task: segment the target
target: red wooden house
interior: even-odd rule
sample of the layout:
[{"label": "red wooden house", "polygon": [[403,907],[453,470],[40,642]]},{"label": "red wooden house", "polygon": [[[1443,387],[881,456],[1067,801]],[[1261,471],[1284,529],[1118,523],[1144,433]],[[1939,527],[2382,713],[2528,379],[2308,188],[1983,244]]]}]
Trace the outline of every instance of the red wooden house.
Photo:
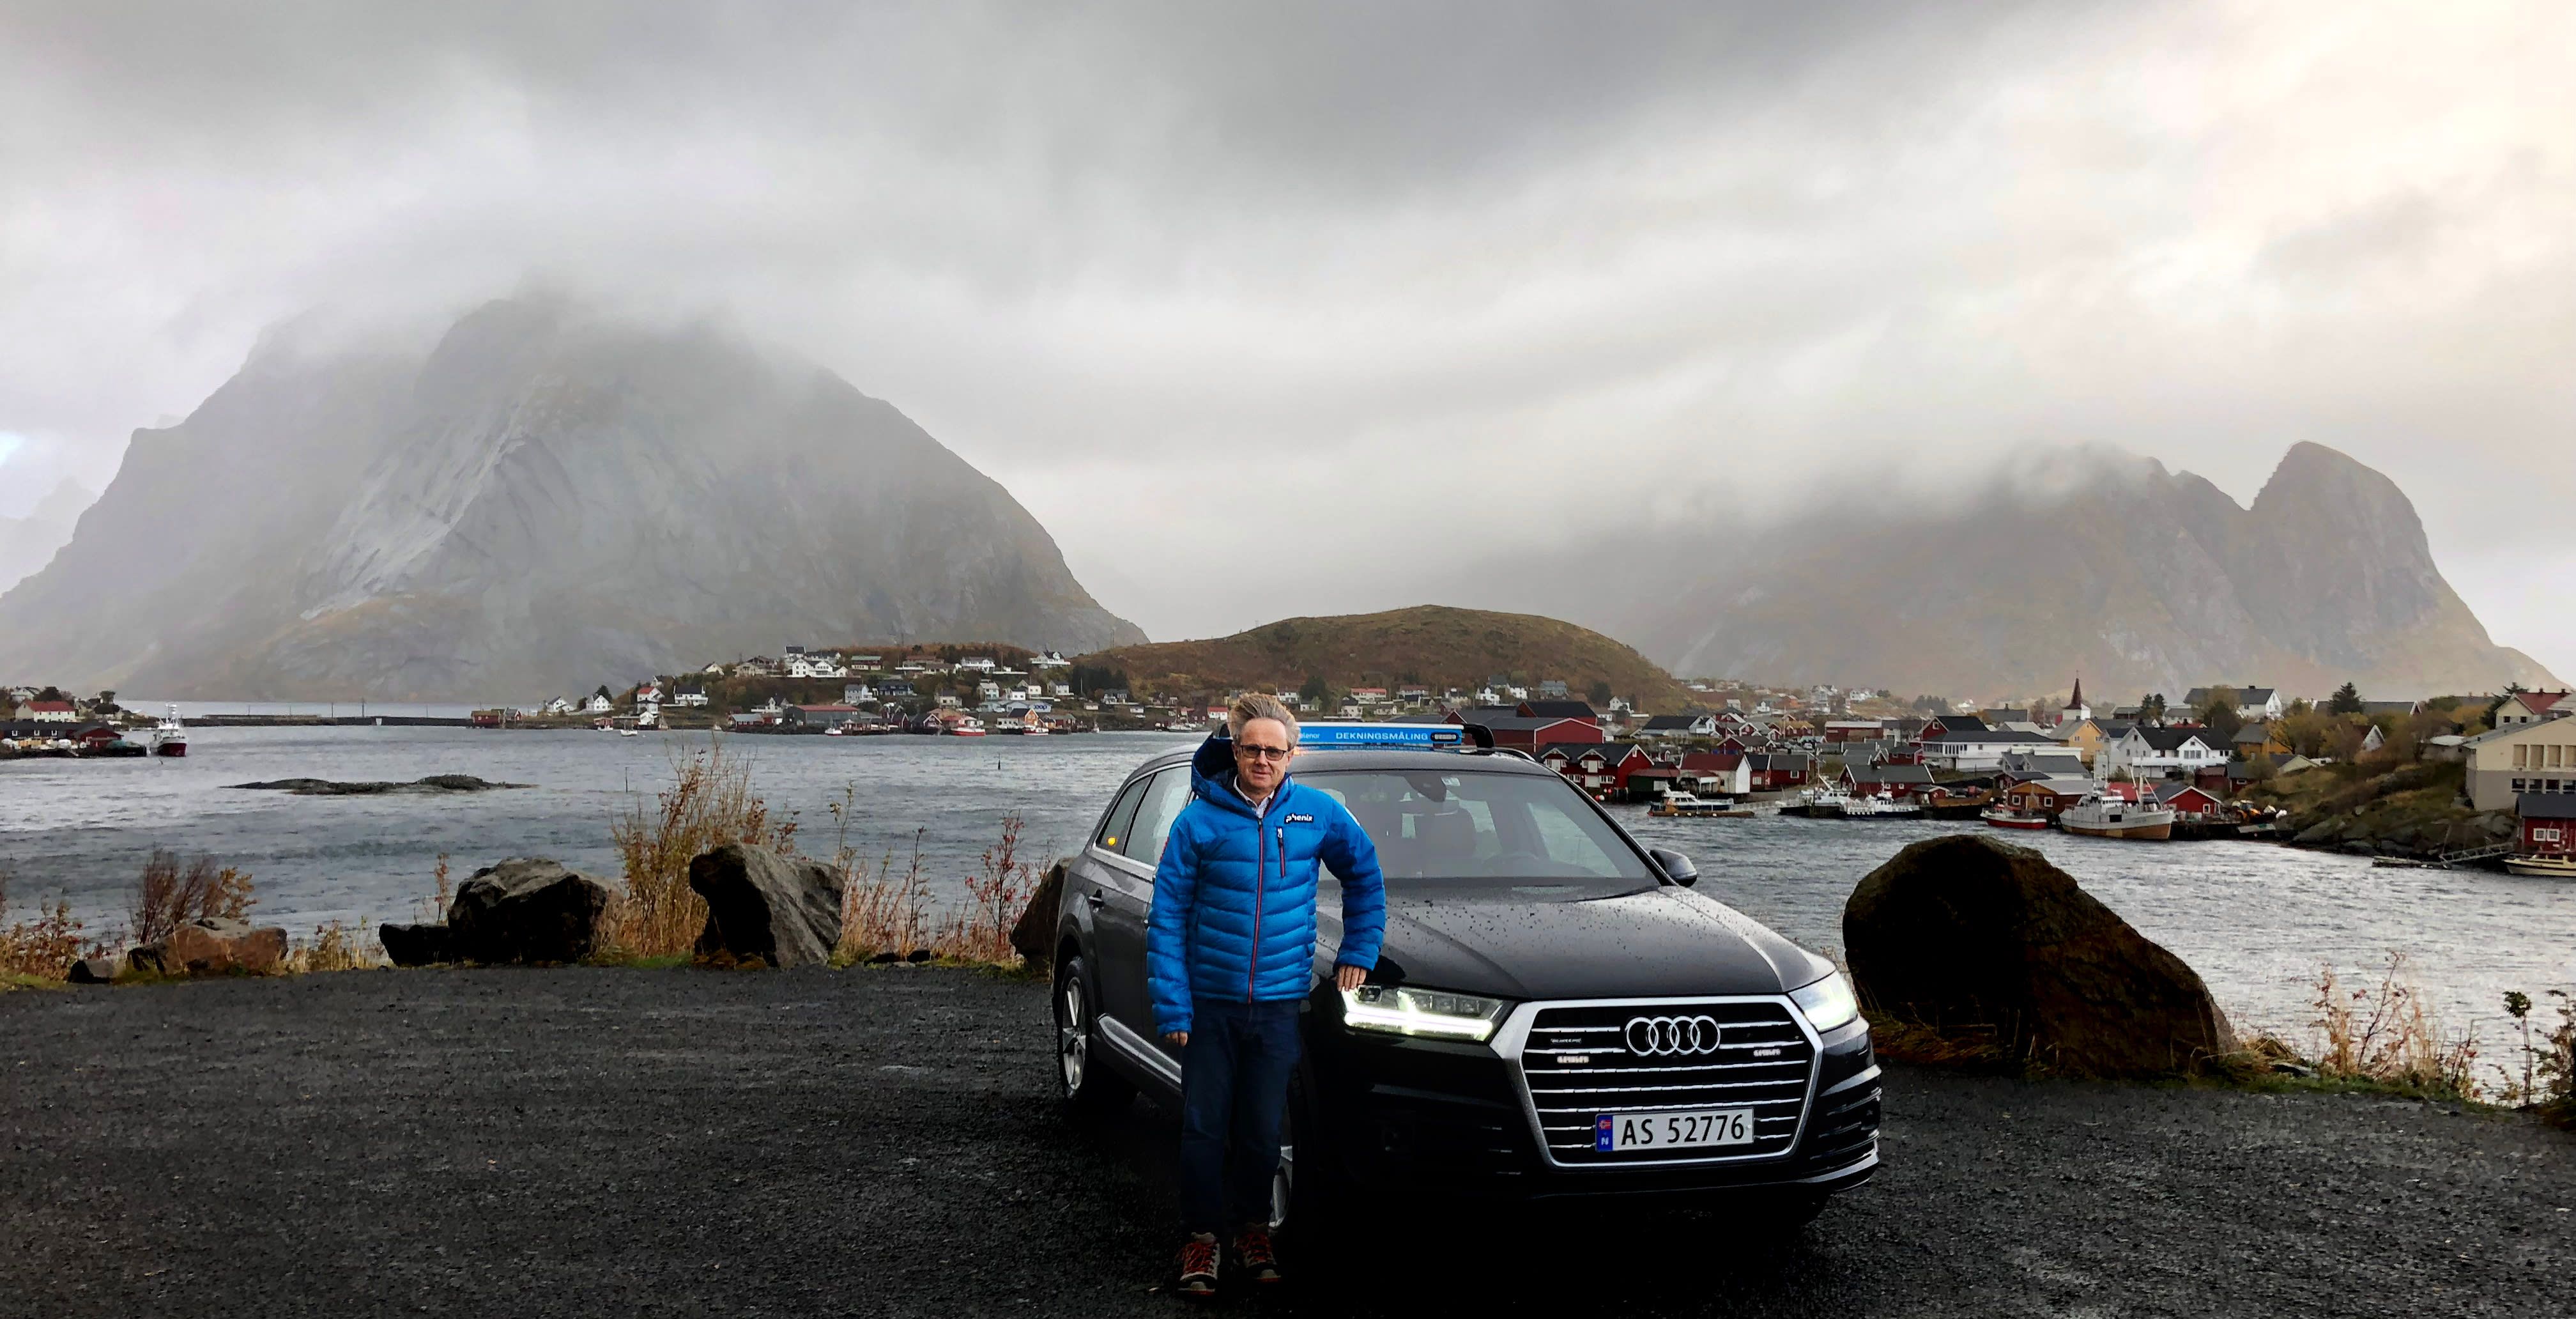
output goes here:
[{"label": "red wooden house", "polygon": [[2197,784],[2168,783],[2158,787],[2155,795],[2158,803],[2181,818],[2192,819],[2209,819],[2219,814],[2223,805],[2223,799]]},{"label": "red wooden house", "polygon": [[1631,744],[1602,743],[1552,743],[1538,754],[1539,761],[1560,773],[1586,793],[1603,798],[1628,796],[1633,775],[1654,765],[1641,749]]},{"label": "red wooden house", "polygon": [[1748,752],[1747,756],[1751,765],[1752,791],[1759,792],[1790,790],[1805,786],[1814,774],[1811,758],[1802,753],[1764,752]]},{"label": "red wooden house", "polygon": [[2576,793],[2522,793],[2517,799],[2517,812],[2521,823],[2520,852],[2526,856],[2565,858],[2576,857]]}]

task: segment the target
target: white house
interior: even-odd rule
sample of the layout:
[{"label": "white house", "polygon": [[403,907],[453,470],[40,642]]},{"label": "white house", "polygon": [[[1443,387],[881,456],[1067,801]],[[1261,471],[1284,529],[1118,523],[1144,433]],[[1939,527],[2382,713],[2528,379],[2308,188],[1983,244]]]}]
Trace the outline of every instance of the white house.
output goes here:
[{"label": "white house", "polygon": [[960,672],[990,673],[998,667],[995,660],[989,657],[971,656],[961,658],[955,666]]},{"label": "white house", "polygon": [[1923,764],[1963,772],[1991,771],[1999,768],[2006,752],[2058,749],[2053,740],[2039,733],[2015,730],[1963,728],[1925,737],[1917,743]]},{"label": "white house", "polygon": [[76,723],[80,720],[74,703],[69,701],[30,701],[20,708],[22,717],[33,722],[48,723]]},{"label": "white house", "polygon": [[834,656],[824,653],[804,654],[791,654],[786,663],[788,677],[807,679],[841,679],[848,677],[848,670]]},{"label": "white house", "polygon": [[1038,655],[1031,661],[1032,669],[1058,668],[1069,667],[1072,662],[1051,649]]},{"label": "white house", "polygon": [[709,698],[703,690],[680,690],[671,697],[668,703],[675,706],[685,708],[703,708],[709,704]]},{"label": "white house", "polygon": [[2204,730],[2187,728],[2159,728],[2133,724],[2119,739],[2106,743],[2096,757],[2093,771],[2104,779],[2124,769],[2134,778],[2157,778],[2174,769],[2192,775],[2203,767],[2223,765],[2230,759],[2228,749],[2205,740]]},{"label": "white house", "polygon": [[2563,692],[2525,692],[2510,696],[2498,707],[2493,726],[2499,730],[2510,726],[2538,723],[2576,713],[2576,701],[2569,701],[2569,693]]},{"label": "white house", "polygon": [[[2276,688],[2237,685],[2234,689],[2237,697],[2236,711],[2240,719],[2249,722],[2266,722],[2280,718],[2285,713],[2284,704]],[[2195,715],[2209,704],[2214,688],[2197,686],[2185,695],[2182,709]]]},{"label": "white house", "polygon": [[594,694],[583,705],[584,712],[591,714],[609,714],[612,709],[612,702],[607,696]]}]

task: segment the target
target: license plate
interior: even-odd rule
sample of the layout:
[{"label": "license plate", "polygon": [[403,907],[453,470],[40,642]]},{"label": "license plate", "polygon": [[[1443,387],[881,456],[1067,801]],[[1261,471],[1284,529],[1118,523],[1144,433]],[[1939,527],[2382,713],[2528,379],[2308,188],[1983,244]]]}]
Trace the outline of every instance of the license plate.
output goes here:
[{"label": "license plate", "polygon": [[1738,1108],[1634,1113],[1603,1113],[1596,1117],[1596,1151],[1621,1152],[1659,1149],[1708,1147],[1749,1144],[1757,1138],[1754,1110]]}]

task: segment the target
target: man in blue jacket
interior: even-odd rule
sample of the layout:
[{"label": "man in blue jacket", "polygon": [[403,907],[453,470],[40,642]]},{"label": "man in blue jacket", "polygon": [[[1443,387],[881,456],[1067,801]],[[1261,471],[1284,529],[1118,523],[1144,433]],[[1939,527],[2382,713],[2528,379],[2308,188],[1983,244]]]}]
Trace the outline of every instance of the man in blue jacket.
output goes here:
[{"label": "man in blue jacket", "polygon": [[1183,1053],[1183,1110],[1180,1167],[1184,1227],[1180,1287],[1185,1296],[1214,1296],[1218,1274],[1218,1232],[1231,1223],[1238,1266],[1257,1284],[1280,1277],[1267,1226],[1287,1089],[1300,1052],[1299,1007],[1311,989],[1319,862],[1330,866],[1343,884],[1343,936],[1335,957],[1337,987],[1356,990],[1377,960],[1386,921],[1383,883],[1373,843],[1338,800],[1287,776],[1299,734],[1294,714],[1271,695],[1246,695],[1232,704],[1226,739],[1211,738],[1193,764],[1194,798],[1177,817],[1157,868],[1147,945],[1147,970],[1156,1028]]}]

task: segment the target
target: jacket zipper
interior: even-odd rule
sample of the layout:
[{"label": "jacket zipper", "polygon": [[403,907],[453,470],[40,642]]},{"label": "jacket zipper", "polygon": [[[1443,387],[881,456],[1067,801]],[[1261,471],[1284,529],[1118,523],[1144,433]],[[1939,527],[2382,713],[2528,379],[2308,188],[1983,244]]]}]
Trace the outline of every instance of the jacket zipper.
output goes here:
[{"label": "jacket zipper", "polygon": [[1268,859],[1266,854],[1267,840],[1260,837],[1257,822],[1256,833],[1256,845],[1257,849],[1254,923],[1250,953],[1248,957],[1246,1003],[1254,1001],[1264,896],[1267,884]]}]

